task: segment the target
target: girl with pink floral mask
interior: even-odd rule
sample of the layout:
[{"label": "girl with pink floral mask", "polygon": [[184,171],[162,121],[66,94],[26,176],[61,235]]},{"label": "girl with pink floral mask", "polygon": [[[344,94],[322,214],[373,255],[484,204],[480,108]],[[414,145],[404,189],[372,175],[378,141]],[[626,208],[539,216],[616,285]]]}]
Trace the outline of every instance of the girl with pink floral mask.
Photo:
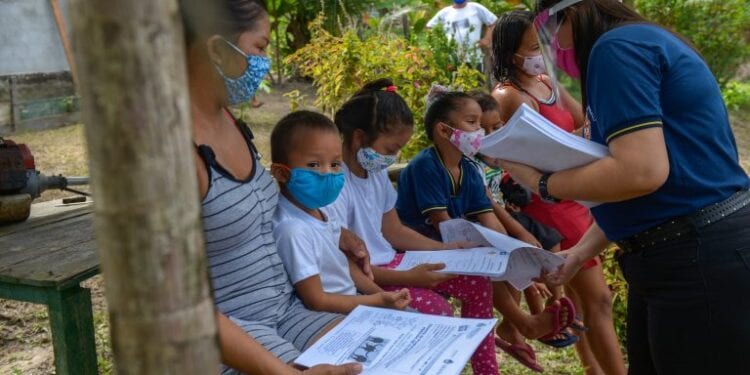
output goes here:
[{"label": "girl with pink floral mask", "polygon": [[[431,238],[440,239],[438,227],[441,222],[455,218],[465,218],[473,220],[490,229],[506,234],[506,229],[495,214],[491,203],[486,193],[483,177],[476,168],[473,159],[481,145],[484,131],[481,126],[482,110],[478,102],[471,95],[461,92],[441,92],[435,89],[429,97],[425,117],[425,132],[434,145],[418,153],[401,173],[398,183],[398,199],[396,205],[399,217],[406,225]],[[503,332],[508,324],[503,325],[496,330],[495,344],[534,371],[540,372],[544,369],[537,363],[533,348],[523,342],[524,338],[552,338],[573,321],[575,310],[569,300],[553,301],[540,313],[531,315],[521,310],[516,302],[516,292],[504,282],[494,282],[492,286],[494,307],[515,327],[512,333]]]}]

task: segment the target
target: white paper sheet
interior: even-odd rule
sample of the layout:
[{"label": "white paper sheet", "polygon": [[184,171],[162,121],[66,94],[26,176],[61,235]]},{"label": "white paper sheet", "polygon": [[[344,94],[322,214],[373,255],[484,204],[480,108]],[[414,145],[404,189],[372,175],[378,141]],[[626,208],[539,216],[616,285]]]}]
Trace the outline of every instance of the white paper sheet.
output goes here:
[{"label": "white paper sheet", "polygon": [[354,310],[340,323],[298,357],[295,361],[299,365],[310,367],[320,364],[341,364],[355,362],[363,363],[364,374],[379,375],[456,375],[460,374],[471,356],[481,342],[496,324],[496,319],[469,319],[429,315],[363,306],[359,306]]},{"label": "white paper sheet", "polygon": [[555,125],[525,104],[522,104],[503,127],[483,138],[480,153],[487,156],[526,164],[546,172],[555,172],[588,164],[608,155],[608,148],[579,136],[566,132]]},{"label": "white paper sheet", "polygon": [[[532,166],[544,172],[554,172],[573,168],[585,165],[607,156],[609,152],[607,147],[567,132],[555,125],[525,104],[522,104],[503,127],[483,138],[480,153],[487,156],[521,163]],[[594,202],[578,201],[586,207],[592,207],[598,204]]]},{"label": "white paper sheet", "polygon": [[510,253],[491,247],[482,247],[480,248],[449,250],[427,251],[407,251],[402,260],[395,270],[408,270],[421,264],[430,263],[444,263],[446,267],[438,272],[466,275],[485,276],[495,278],[499,278],[505,273]]},{"label": "white paper sheet", "polygon": [[[484,246],[492,247],[508,254],[507,265],[503,274],[492,279],[507,281],[518,290],[523,290],[532,283],[532,279],[539,276],[542,269],[553,270],[564,263],[564,258],[524,242],[502,234],[463,219],[453,219],[439,223],[441,235],[445,242],[467,241]],[[484,261],[491,262],[488,258]],[[472,260],[476,262],[482,260]]]}]

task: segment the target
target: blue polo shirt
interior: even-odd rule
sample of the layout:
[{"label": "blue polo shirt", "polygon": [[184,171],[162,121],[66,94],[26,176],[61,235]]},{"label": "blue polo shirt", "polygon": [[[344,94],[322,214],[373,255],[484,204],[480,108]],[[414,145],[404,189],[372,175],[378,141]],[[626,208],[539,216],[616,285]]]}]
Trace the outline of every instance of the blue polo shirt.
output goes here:
[{"label": "blue polo shirt", "polygon": [[462,157],[460,164],[460,177],[458,181],[454,181],[453,177],[445,166],[437,150],[433,146],[423,150],[413,158],[400,175],[398,185],[398,196],[396,207],[400,218],[404,224],[422,233],[439,239],[429,219],[430,212],[441,210],[446,210],[451,218],[470,218],[483,212],[492,212],[492,206],[486,194],[483,177],[472,162],[467,157]]},{"label": "blue polo shirt", "polygon": [[651,127],[662,127],[668,152],[670,171],[666,183],[654,193],[622,202],[602,204],[591,210],[597,222],[610,240],[619,240],[674,218],[690,214],[705,206],[724,200],[737,191],[748,189],[750,181],[738,162],[738,153],[728,116],[718,84],[702,58],[686,44],[666,30],[653,25],[635,24],[616,28],[602,35],[591,50],[587,72],[587,114],[591,120],[593,140],[605,145],[620,136]]}]

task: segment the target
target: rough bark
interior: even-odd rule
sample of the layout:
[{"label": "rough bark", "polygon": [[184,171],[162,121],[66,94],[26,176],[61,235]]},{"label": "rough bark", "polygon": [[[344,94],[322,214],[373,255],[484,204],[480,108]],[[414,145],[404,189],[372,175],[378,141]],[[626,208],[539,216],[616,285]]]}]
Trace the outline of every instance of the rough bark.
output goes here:
[{"label": "rough bark", "polygon": [[98,1],[74,0],[71,9],[76,60],[90,162],[90,169],[95,208],[95,228],[98,252],[105,281],[116,373],[124,374],[208,374],[217,372],[219,359],[214,311],[209,288],[202,230],[199,219],[200,208],[190,132],[190,118],[182,27],[176,0],[120,0]]}]

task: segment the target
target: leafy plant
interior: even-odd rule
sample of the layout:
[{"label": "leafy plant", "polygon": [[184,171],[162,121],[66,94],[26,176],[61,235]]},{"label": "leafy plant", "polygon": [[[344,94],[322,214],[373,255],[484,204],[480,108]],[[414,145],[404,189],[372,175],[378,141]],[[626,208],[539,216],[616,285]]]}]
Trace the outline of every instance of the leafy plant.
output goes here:
[{"label": "leafy plant", "polygon": [[726,105],[730,110],[737,111],[744,109],[750,109],[750,82],[744,82],[730,81],[724,88],[722,92]]},{"label": "leafy plant", "polygon": [[750,57],[750,45],[747,38],[750,33],[750,9],[746,0],[635,0],[635,5],[639,12],[652,21],[668,27],[691,40],[708,64],[721,86],[725,87],[734,76],[739,66]]},{"label": "leafy plant", "polygon": [[414,33],[411,40],[411,43],[431,51],[435,62],[438,66],[448,71],[454,71],[461,62],[458,52],[458,46],[456,42],[447,37],[442,25],[439,25],[434,28],[426,30],[422,33]]},{"label": "leafy plant", "polygon": [[482,87],[483,75],[466,67],[450,69],[441,66],[430,49],[418,46],[397,35],[385,33],[368,35],[361,39],[355,29],[349,29],[340,36],[336,36],[328,32],[322,25],[322,18],[318,18],[310,26],[314,40],[285,59],[285,63],[295,66],[302,75],[312,78],[317,90],[316,106],[331,114],[346,100],[367,82],[378,78],[387,77],[392,79],[398,88],[398,92],[405,100],[414,113],[416,125],[414,135],[410,143],[402,151],[402,156],[408,159],[428,144],[423,128],[423,118],[425,103],[425,97],[432,83],[453,84],[457,83],[467,90]]},{"label": "leafy plant", "polygon": [[523,9],[532,9],[534,5],[534,0],[486,0],[484,1],[478,1],[494,14],[498,16],[501,14],[511,10],[520,8]]},{"label": "leafy plant", "polygon": [[302,94],[299,90],[295,89],[282,95],[290,101],[290,111],[296,111],[306,106],[306,95]]},{"label": "leafy plant", "polygon": [[267,0],[267,7],[271,21],[273,48],[272,54],[274,59],[276,76],[276,81],[280,81],[285,73],[284,67],[281,63],[283,58],[309,43],[312,35],[308,26],[318,15],[322,16],[321,26],[331,33],[337,35],[344,29],[352,24],[360,23],[359,17],[381,0]]},{"label": "leafy plant", "polygon": [[617,249],[614,245],[602,252],[602,267],[606,281],[611,291],[613,299],[613,319],[616,332],[622,346],[625,347],[626,333],[627,326],[626,322],[627,316],[627,301],[628,291],[626,282],[615,258],[616,257]]}]

